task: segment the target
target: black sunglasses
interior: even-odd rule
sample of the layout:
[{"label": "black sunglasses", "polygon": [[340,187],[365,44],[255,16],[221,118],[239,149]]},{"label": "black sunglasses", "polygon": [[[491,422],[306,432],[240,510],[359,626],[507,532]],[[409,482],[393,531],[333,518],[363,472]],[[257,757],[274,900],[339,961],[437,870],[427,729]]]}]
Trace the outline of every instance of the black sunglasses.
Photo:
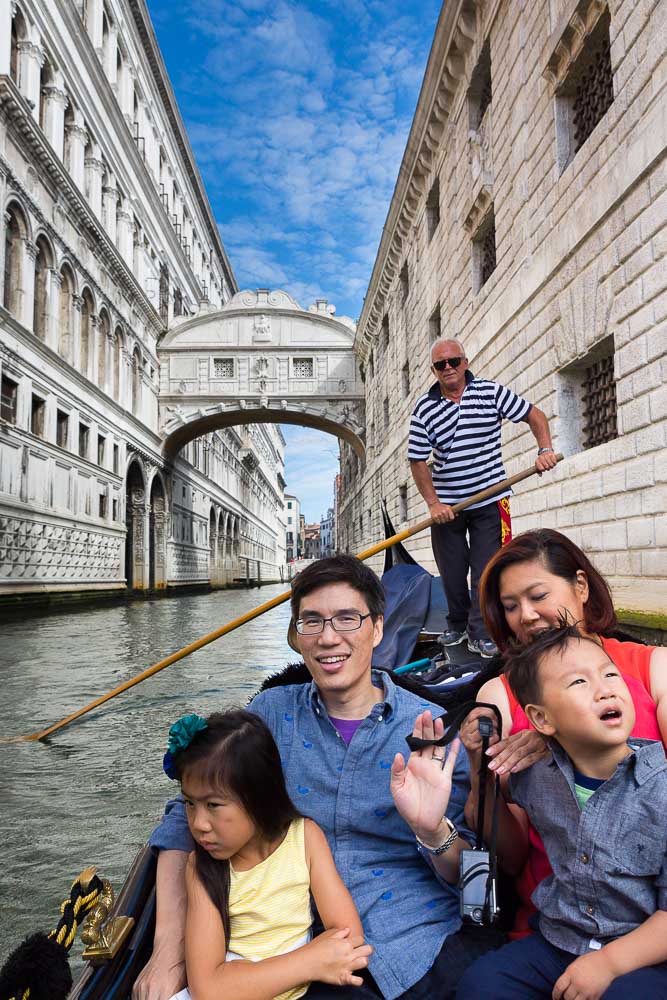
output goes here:
[{"label": "black sunglasses", "polygon": [[448,365],[453,369],[458,368],[465,359],[459,356],[457,357],[445,358],[432,363],[433,368],[438,371],[443,371]]}]

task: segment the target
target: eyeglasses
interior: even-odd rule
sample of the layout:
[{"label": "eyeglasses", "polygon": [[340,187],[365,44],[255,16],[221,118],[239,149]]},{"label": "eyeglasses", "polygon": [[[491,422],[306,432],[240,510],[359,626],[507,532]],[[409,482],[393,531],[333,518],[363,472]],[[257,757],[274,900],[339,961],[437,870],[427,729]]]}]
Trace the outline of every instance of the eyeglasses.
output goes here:
[{"label": "eyeglasses", "polygon": [[367,617],[372,617],[372,613],[365,614],[355,613],[342,613],[329,618],[311,617],[313,618],[300,619],[295,622],[295,627],[297,632],[302,635],[315,635],[323,632],[326,623],[329,622],[333,630],[337,632],[345,632],[354,631],[360,629],[363,622]]},{"label": "eyeglasses", "polygon": [[448,365],[453,369],[458,368],[465,359],[465,358],[459,356],[457,357],[445,358],[432,363],[433,368],[438,371],[443,371]]}]

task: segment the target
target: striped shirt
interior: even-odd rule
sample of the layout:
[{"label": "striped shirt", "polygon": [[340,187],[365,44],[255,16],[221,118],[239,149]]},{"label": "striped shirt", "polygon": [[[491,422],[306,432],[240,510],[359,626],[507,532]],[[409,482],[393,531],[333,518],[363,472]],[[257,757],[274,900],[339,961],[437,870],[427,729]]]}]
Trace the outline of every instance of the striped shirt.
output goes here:
[{"label": "striped shirt", "polygon": [[[440,502],[453,504],[502,481],[506,476],[501,454],[501,425],[503,417],[518,422],[526,419],[532,407],[530,403],[507,388],[493,381],[477,378],[468,370],[466,374],[466,386],[459,404],[446,399],[437,383],[418,399],[412,414],[409,433],[408,454],[409,461],[426,461],[433,452],[432,479]],[[511,489],[507,489],[491,499],[472,506],[479,507],[511,494]]]}]

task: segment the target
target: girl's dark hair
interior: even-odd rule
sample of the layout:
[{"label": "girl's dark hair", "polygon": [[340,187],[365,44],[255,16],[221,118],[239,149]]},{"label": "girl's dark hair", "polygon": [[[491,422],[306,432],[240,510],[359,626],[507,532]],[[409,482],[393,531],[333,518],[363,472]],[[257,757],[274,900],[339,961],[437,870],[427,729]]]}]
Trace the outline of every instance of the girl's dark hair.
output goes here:
[{"label": "girl's dark hair", "polygon": [[534,560],[542,561],[549,572],[566,580],[574,586],[579,569],[587,575],[589,594],[585,607],[585,627],[587,631],[607,635],[617,627],[617,621],[609,586],[604,578],[580,548],[564,535],[557,531],[545,528],[522,533],[496,552],[489,561],[481,577],[479,589],[481,611],[490,636],[501,650],[506,649],[513,636],[507,622],[500,598],[500,579],[503,571],[510,566]]},{"label": "girl's dark hair", "polygon": [[[246,710],[235,709],[220,713],[214,713],[207,717],[208,728],[196,734],[189,747],[174,756],[174,766],[179,783],[188,776],[231,797],[243,808],[262,836],[271,841],[285,833],[290,823],[301,815],[293,805],[286,788],[279,752],[270,730],[259,716]],[[230,871],[229,861],[215,859],[197,844],[195,850],[196,871],[211,900],[221,914],[227,944],[230,939],[229,903]]]}]

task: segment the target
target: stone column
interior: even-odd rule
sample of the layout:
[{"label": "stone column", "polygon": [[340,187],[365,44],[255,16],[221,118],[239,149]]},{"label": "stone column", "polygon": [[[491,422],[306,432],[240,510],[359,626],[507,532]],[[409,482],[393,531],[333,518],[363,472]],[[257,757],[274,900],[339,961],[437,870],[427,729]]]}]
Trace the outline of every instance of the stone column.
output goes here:
[{"label": "stone column", "polygon": [[18,71],[19,89],[22,94],[31,105],[32,109],[32,114],[36,121],[39,121],[41,74],[41,68],[45,59],[45,51],[41,46],[29,40],[20,40],[18,44]]},{"label": "stone column", "polygon": [[112,353],[111,346],[111,332],[104,332],[100,325],[99,330],[100,350],[104,352],[104,379],[103,384],[98,385],[100,389],[109,395],[112,395],[112,374],[110,370],[111,358]]},{"label": "stone column", "polygon": [[164,589],[167,583],[166,562],[167,516],[164,507],[164,501],[161,497],[154,500],[152,517],[153,521],[155,564],[154,583],[155,589]]},{"label": "stone column", "polygon": [[92,146],[92,151],[86,156],[85,161],[86,197],[94,213],[101,219],[102,211],[102,178],[104,171],[104,164],[101,158],[99,145],[93,141]]},{"label": "stone column", "polygon": [[142,590],[148,588],[149,574],[149,538],[148,533],[150,529],[149,520],[149,511],[143,490],[136,490],[128,500],[130,517],[132,524],[132,550],[130,556],[132,560],[132,573],[133,589]]},{"label": "stone column", "polygon": [[94,48],[100,54],[102,49],[103,27],[103,0],[87,0],[86,26]]},{"label": "stone column", "polygon": [[20,271],[21,277],[21,288],[17,295],[17,301],[16,316],[27,329],[32,330],[33,326],[35,282],[35,263],[38,250],[36,245],[26,238],[21,241],[23,248]]},{"label": "stone column", "polygon": [[123,349],[121,359],[121,371],[122,373],[120,381],[120,405],[129,411],[131,411],[132,359],[129,351]]},{"label": "stone column", "polygon": [[116,227],[117,245],[119,252],[130,270],[133,271],[133,257],[134,253],[133,240],[133,216],[128,198],[123,198],[117,212]]},{"label": "stone column", "polygon": [[79,109],[73,108],[73,122],[66,127],[66,146],[67,150],[66,165],[72,179],[82,193],[85,189],[85,151],[88,141],[88,134],[85,128],[83,117]]},{"label": "stone column", "polygon": [[99,324],[99,320],[97,315],[91,313],[89,319],[88,352],[88,372],[84,374],[96,385],[98,380],[99,334],[98,328]]},{"label": "stone column", "polygon": [[121,110],[129,127],[132,127],[133,104],[134,82],[136,75],[134,69],[126,58],[122,58],[121,71],[117,80],[118,98]]},{"label": "stone column", "polygon": [[212,587],[217,586],[217,568],[216,563],[218,535],[218,527],[216,522],[210,531],[209,544],[209,582]]},{"label": "stone column", "polygon": [[72,300],[71,331],[70,356],[69,362],[77,371],[80,370],[81,328],[81,311],[83,303],[82,297],[73,293]]},{"label": "stone column", "polygon": [[108,80],[111,85],[115,86],[117,82],[117,66],[118,30],[116,24],[109,24],[108,39],[103,67]]},{"label": "stone column", "polygon": [[58,328],[60,309],[60,291],[62,283],[62,277],[54,268],[47,268],[47,275],[46,296],[47,304],[47,311],[45,327],[45,342],[52,350],[57,351],[58,345]]},{"label": "stone column", "polygon": [[59,158],[63,160],[64,146],[64,116],[68,101],[68,96],[64,88],[64,82],[61,73],[54,73],[54,80],[42,90],[42,98],[45,102],[44,129],[46,137]]},{"label": "stone column", "polygon": [[104,226],[111,241],[115,244],[117,235],[117,209],[118,195],[115,177],[108,171],[107,178],[107,183],[102,187],[103,217]]}]

